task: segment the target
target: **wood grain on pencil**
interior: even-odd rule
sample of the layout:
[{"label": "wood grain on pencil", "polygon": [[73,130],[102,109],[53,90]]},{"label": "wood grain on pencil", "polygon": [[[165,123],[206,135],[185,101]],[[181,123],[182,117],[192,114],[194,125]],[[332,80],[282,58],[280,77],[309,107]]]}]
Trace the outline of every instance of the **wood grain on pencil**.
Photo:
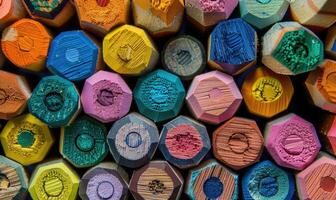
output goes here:
[{"label": "wood grain on pencil", "polygon": [[165,161],[151,161],[149,164],[139,169],[135,170],[130,181],[130,185],[129,188],[133,196],[136,200],[140,200],[144,199],[149,200],[160,200],[179,199],[182,191],[183,185],[183,179],[179,172],[173,168]]},{"label": "wood grain on pencil", "polygon": [[289,77],[283,75],[277,74],[263,66],[257,68],[248,75],[245,79],[242,86],[241,91],[246,105],[248,110],[253,114],[264,117],[269,118],[274,116],[286,110],[289,106],[292,98],[294,94],[294,88],[291,81]]},{"label": "wood grain on pencil", "polygon": [[82,81],[86,79],[104,66],[102,57],[101,46],[100,42],[93,37],[81,30],[76,30],[72,31],[66,31],[62,32],[58,35],[55,38],[51,43],[47,61],[47,68],[52,72],[57,75],[67,79],[71,81]]},{"label": "wood grain on pencil", "polygon": [[130,0],[111,0],[113,1],[107,0],[75,0],[74,4],[76,8],[81,28],[88,31],[100,35],[98,36],[103,36],[107,34],[110,30],[117,26],[125,24],[129,22]]},{"label": "wood grain on pencil", "polygon": [[198,166],[189,171],[188,176],[185,187],[185,192],[191,200],[221,199],[226,200],[238,200],[238,175],[233,172],[217,162],[215,159],[211,159],[202,163]]},{"label": "wood grain on pencil", "polygon": [[129,25],[124,25],[115,29],[105,36],[103,42],[103,58],[106,63],[110,68],[118,73],[128,75],[138,76],[143,74],[153,69],[157,63],[159,58],[159,54],[153,42],[147,33],[142,29],[135,26]]},{"label": "wood grain on pencil", "polygon": [[149,119],[137,113],[133,112],[120,119],[115,122],[111,128],[107,137],[107,141],[112,155],[118,164],[124,166],[131,168],[138,168],[146,164],[151,160],[154,155],[159,141],[159,134],[158,129],[155,123]]},{"label": "wood grain on pencil", "polygon": [[260,30],[264,29],[277,22],[281,21],[285,15],[287,10],[289,7],[290,3],[286,0],[240,0],[239,6],[240,8],[241,18]]},{"label": "wood grain on pencil", "polygon": [[45,64],[47,57],[50,43],[52,38],[48,30],[40,23],[36,21],[26,18],[24,18],[14,23],[5,29],[2,34],[1,44],[2,50],[6,57],[14,64],[18,67],[33,71],[40,71],[45,68]]},{"label": "wood grain on pencil", "polygon": [[0,155],[0,171],[1,175],[0,184],[0,199],[5,200],[10,200],[14,199],[19,200],[24,200],[27,198],[28,188],[28,178],[25,169],[18,163],[9,159],[4,156]]},{"label": "wood grain on pencil", "polygon": [[28,111],[51,127],[60,127],[69,125],[76,117],[80,110],[81,106],[80,101],[80,97],[75,85],[71,82],[65,79],[58,76],[47,76],[42,78],[38,84],[35,88],[28,102]]},{"label": "wood grain on pencil", "polygon": [[258,39],[256,31],[247,23],[240,18],[236,18],[220,22],[216,26],[211,33],[208,40],[208,58],[207,58],[209,66],[215,69],[222,71],[231,75],[236,75],[241,73],[247,69],[251,67],[256,63],[257,55]]},{"label": "wood grain on pencil", "polygon": [[234,117],[215,130],[212,138],[213,150],[215,157],[226,165],[236,170],[241,169],[253,164],[253,163],[258,162],[260,157],[263,150],[263,145],[264,141],[260,131],[255,121],[243,118]]},{"label": "wood grain on pencil", "polygon": [[296,181],[299,197],[299,198],[304,199],[314,199],[318,200],[329,199],[336,199],[336,162],[335,158],[326,154],[321,154],[318,159],[305,169],[296,175]]},{"label": "wood grain on pencil", "polygon": [[77,192],[79,185],[80,179],[75,170],[68,165],[63,159],[59,159],[50,161],[37,165],[32,175],[29,186],[29,191],[30,195],[33,200],[45,199],[64,200],[64,199],[71,200],[75,200],[77,196]]},{"label": "wood grain on pencil", "polygon": [[147,30],[152,36],[156,37],[160,37],[170,35],[175,33],[179,30],[182,23],[184,12],[184,4],[183,0],[133,0],[132,5],[133,16],[134,24]]},{"label": "wood grain on pencil", "polygon": [[188,107],[192,113],[197,119],[210,123],[214,124],[218,124],[232,117],[236,112],[241,104],[242,98],[241,94],[232,77],[231,76],[218,71],[213,71],[198,75],[194,78],[192,83],[189,88],[186,98]]},{"label": "wood grain on pencil", "polygon": [[164,67],[168,70],[177,75],[181,77],[182,80],[191,80],[195,76],[199,74],[204,70],[206,63],[206,56],[203,44],[193,37],[188,35],[183,36],[179,36],[168,41],[165,46],[161,54],[161,60]]}]

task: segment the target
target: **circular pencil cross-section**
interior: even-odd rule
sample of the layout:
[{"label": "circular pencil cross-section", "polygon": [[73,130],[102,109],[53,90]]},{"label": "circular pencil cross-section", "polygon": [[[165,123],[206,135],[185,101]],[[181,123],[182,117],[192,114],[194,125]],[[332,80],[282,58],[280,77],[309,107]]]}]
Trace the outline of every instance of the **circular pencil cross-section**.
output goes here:
[{"label": "circular pencil cross-section", "polygon": [[242,72],[256,63],[257,55],[257,45],[258,41],[256,32],[249,24],[242,20],[243,19],[237,18],[239,19],[232,19],[220,22],[214,29],[211,33],[209,37],[208,44],[208,64],[212,67],[216,69],[232,75],[238,74]]},{"label": "circular pencil cross-section", "polygon": [[1,187],[0,194],[0,199],[10,199],[23,200],[27,198],[28,186],[28,178],[24,168],[18,163],[15,162],[9,159],[4,156],[0,155],[0,189]]},{"label": "circular pencil cross-section", "polygon": [[54,140],[47,125],[32,115],[30,114],[26,114],[12,119],[8,121],[6,125],[1,132],[0,137],[1,142],[5,155],[9,158],[16,161],[25,166],[37,163],[43,160],[47,154],[53,144]]},{"label": "circular pencil cross-section", "polygon": [[51,43],[49,52],[48,56],[47,65],[48,69],[55,74],[67,79],[71,81],[80,81],[84,80],[93,74],[96,70],[101,61],[100,54],[100,49],[99,45],[86,34],[82,31],[68,31],[64,32],[61,32]]},{"label": "circular pencil cross-section", "polygon": [[104,159],[108,152],[108,148],[106,142],[106,137],[107,131],[104,125],[97,121],[88,117],[82,117],[76,120],[71,124],[61,129],[60,150],[61,155],[73,165],[78,168],[85,167],[89,167],[95,165],[99,163]]},{"label": "circular pencil cross-section", "polygon": [[154,122],[148,119],[137,113],[130,113],[130,114],[120,119],[114,123],[108,134],[107,139],[110,150],[111,153],[118,164],[131,168],[137,168],[146,164],[150,161],[154,154],[158,144],[159,140],[159,135],[158,130]]},{"label": "circular pencil cross-section", "polygon": [[336,83],[336,61],[325,59],[324,63],[320,65],[321,67],[311,72],[306,80],[305,84],[312,99],[314,104],[319,107],[332,113],[336,113],[336,95],[335,91]]},{"label": "circular pencil cross-section", "polygon": [[152,36],[158,37],[170,35],[178,32],[182,23],[183,18],[184,14],[184,2],[180,0],[162,0],[158,1],[148,0],[133,0],[132,3],[133,19],[135,26],[142,27],[148,31]]},{"label": "circular pencil cross-section", "polygon": [[195,117],[196,118],[203,121],[214,124],[218,124],[232,117],[238,109],[242,101],[242,97],[240,92],[234,80],[231,76],[218,71],[213,71],[203,74],[199,75],[194,78],[192,83],[188,91],[186,98],[187,104],[190,110]]},{"label": "circular pencil cross-section", "polygon": [[154,68],[159,58],[159,54],[154,44],[147,33],[142,29],[134,26],[128,25],[124,25],[117,28],[105,36],[103,43],[103,57],[105,62],[110,68],[118,73],[122,74],[138,76]]},{"label": "circular pencil cross-section", "polygon": [[194,168],[189,171],[187,181],[186,180],[185,192],[189,197],[189,198],[194,200],[215,199],[238,199],[238,175],[234,173],[230,170],[225,167],[214,160],[209,160],[202,163],[198,166]]},{"label": "circular pencil cross-section", "polygon": [[28,107],[30,112],[38,118],[40,119],[51,127],[61,127],[70,124],[76,115],[80,108],[80,98],[75,86],[72,82],[57,76],[48,76],[41,79],[39,83],[35,88],[28,102]]},{"label": "circular pencil cross-section", "polygon": [[274,164],[270,161],[266,160],[258,163],[249,168],[245,173],[242,180],[242,185],[243,195],[244,199],[274,199],[291,200],[294,196],[295,188],[295,184],[294,179],[291,174],[280,168]]},{"label": "circular pencil cross-section", "polygon": [[128,176],[126,172],[119,166],[114,163],[106,162],[107,163],[102,163],[92,168],[85,173],[82,178],[79,187],[78,195],[84,200],[94,199],[101,200],[107,199],[112,200],[125,200],[127,196],[128,188],[127,181],[128,183]]},{"label": "circular pencil cross-section", "polygon": [[211,29],[214,25],[218,24],[220,21],[228,19],[238,4],[238,0],[185,0],[185,4],[186,12],[187,16],[191,23],[197,27],[199,29],[204,32]]},{"label": "circular pencil cross-section", "polygon": [[310,163],[314,161],[321,147],[321,146],[314,127],[311,123],[294,114],[289,114],[269,122],[266,125],[264,133],[265,135],[265,146],[277,164],[281,166],[298,170],[302,170],[307,167]]},{"label": "circular pencil cross-section", "polygon": [[248,110],[253,114],[264,117],[269,118],[274,116],[278,114],[287,109],[291,101],[294,91],[292,83],[289,77],[282,75],[277,74],[270,70],[265,67],[259,67],[249,74],[244,81],[241,91],[246,105]]},{"label": "circular pencil cross-section", "polygon": [[165,46],[163,51],[161,55],[161,60],[165,68],[180,77],[184,80],[190,80],[196,75],[202,72],[205,67],[206,63],[206,56],[204,48],[201,42],[199,42],[195,37],[187,36],[181,36],[174,38],[168,42]]},{"label": "circular pencil cross-section", "polygon": [[92,76],[87,79],[86,80],[82,91],[81,98],[82,105],[85,113],[98,120],[102,122],[107,123],[112,122],[126,115],[129,111],[131,106],[132,100],[132,92],[125,81],[118,74],[105,71],[99,71]]},{"label": "circular pencil cross-section", "polygon": [[244,168],[258,161],[261,155],[263,148],[264,141],[258,126],[254,120],[246,119],[244,118],[234,117],[226,122],[221,126],[215,130],[212,140],[213,148],[213,152],[215,157],[226,165],[236,170]]},{"label": "circular pencil cross-section", "polygon": [[163,200],[178,199],[182,191],[183,182],[183,178],[178,171],[173,168],[165,161],[151,161],[150,163],[139,169],[134,171],[132,177],[130,181],[129,188],[135,200],[140,200],[144,199],[153,200]]},{"label": "circular pencil cross-section", "polygon": [[282,20],[290,4],[287,0],[241,0],[239,4],[241,16],[241,18],[253,26],[261,30],[266,28],[273,24]]},{"label": "circular pencil cross-section", "polygon": [[178,115],[183,104],[183,101],[185,97],[185,90],[180,79],[175,75],[170,73],[163,70],[157,70],[138,79],[137,83],[134,89],[134,98],[139,110],[142,114],[156,122],[163,121],[174,117]]},{"label": "circular pencil cross-section", "polygon": [[190,118],[184,116],[180,116],[169,122],[164,125],[160,135],[160,143],[159,147],[166,160],[172,164],[182,169],[192,167],[198,165],[211,148],[210,140],[205,126]]},{"label": "circular pencil cross-section", "polygon": [[295,75],[313,70],[323,61],[324,57],[324,52],[323,44],[317,36],[313,32],[306,28],[296,22],[281,22],[273,25],[271,29],[267,31],[263,37],[263,41],[262,60],[263,64],[275,72],[280,74],[289,75]]},{"label": "circular pencil cross-section", "polygon": [[78,176],[72,168],[66,164],[64,160],[60,159],[59,160],[51,161],[41,164],[36,167],[34,172],[31,178],[29,186],[29,191],[30,195],[33,200],[45,199],[64,200],[64,199],[71,200],[75,200],[76,198],[80,180]]},{"label": "circular pencil cross-section", "polygon": [[1,70],[0,71],[0,119],[8,120],[14,117],[19,115],[25,110],[27,106],[27,102],[31,94],[31,90],[30,89],[27,81],[25,77]]},{"label": "circular pencil cross-section", "polygon": [[26,8],[29,14],[32,18],[42,22],[51,26],[57,27],[61,26],[67,22],[73,15],[74,14],[74,10],[70,0],[59,0],[47,1],[27,0],[22,0],[22,2]]},{"label": "circular pencil cross-section", "polygon": [[40,71],[44,69],[48,53],[49,48],[52,38],[47,29],[43,25],[36,21],[29,19],[22,19],[12,24],[5,29],[2,34],[1,45],[2,51],[7,58],[17,67],[33,71]]},{"label": "circular pencil cross-section", "polygon": [[117,26],[122,25],[128,23],[130,17],[129,14],[130,0],[119,0],[115,1],[105,0],[74,0],[74,4],[76,8],[77,13],[81,29],[89,31],[100,36],[104,36],[112,29]]},{"label": "circular pencil cross-section", "polygon": [[336,199],[336,162],[335,158],[326,154],[322,153],[321,156],[304,170],[300,172],[296,176],[296,180],[299,197],[301,199]]}]

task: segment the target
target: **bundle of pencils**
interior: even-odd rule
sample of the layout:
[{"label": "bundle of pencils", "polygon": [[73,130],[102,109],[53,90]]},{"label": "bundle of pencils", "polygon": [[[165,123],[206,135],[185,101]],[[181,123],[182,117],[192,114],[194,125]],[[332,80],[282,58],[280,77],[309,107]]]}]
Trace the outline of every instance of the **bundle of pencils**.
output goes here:
[{"label": "bundle of pencils", "polygon": [[336,200],[336,0],[105,0],[0,0],[0,165],[0,200],[180,200]]}]

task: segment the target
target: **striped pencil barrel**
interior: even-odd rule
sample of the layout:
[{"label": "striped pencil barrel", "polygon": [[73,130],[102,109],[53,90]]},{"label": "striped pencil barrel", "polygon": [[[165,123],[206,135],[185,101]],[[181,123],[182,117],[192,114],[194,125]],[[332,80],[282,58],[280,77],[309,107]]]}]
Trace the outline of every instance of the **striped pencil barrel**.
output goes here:
[{"label": "striped pencil barrel", "polygon": [[114,28],[121,25],[128,24],[130,20],[130,0],[113,1],[105,0],[92,0],[88,1],[82,0],[75,0],[74,3],[75,9],[76,7],[77,14],[81,29],[86,30],[92,33],[100,36],[104,36],[108,33]]},{"label": "striped pencil barrel", "polygon": [[133,0],[132,3],[133,19],[136,26],[142,27],[148,31],[152,36],[157,37],[161,37],[177,33],[181,25],[184,14],[184,2],[181,0],[166,0],[162,1],[144,0]]}]

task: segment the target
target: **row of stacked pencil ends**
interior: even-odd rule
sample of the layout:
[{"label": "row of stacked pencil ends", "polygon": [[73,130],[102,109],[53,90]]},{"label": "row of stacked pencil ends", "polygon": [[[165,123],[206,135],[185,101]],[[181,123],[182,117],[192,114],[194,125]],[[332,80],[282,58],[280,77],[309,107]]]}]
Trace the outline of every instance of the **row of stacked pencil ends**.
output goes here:
[{"label": "row of stacked pencil ends", "polygon": [[185,199],[234,200],[238,199],[253,200],[336,200],[336,23],[336,0],[330,0],[145,0],[0,0],[1,53],[0,58],[0,137],[2,149],[0,159],[0,200],[66,200],[116,200],[123,199],[166,200]]}]

